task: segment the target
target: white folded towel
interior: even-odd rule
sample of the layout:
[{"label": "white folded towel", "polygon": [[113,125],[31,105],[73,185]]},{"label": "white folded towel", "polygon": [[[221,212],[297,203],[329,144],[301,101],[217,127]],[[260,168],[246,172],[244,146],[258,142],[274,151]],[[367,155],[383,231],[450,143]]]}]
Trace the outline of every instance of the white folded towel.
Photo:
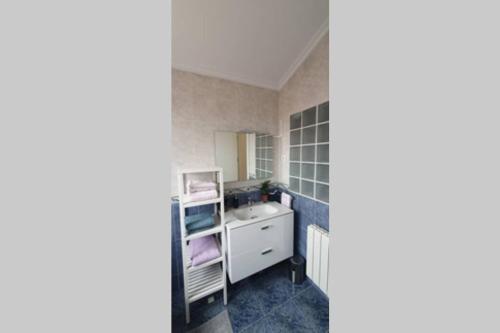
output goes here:
[{"label": "white folded towel", "polygon": [[210,190],[208,191],[194,192],[190,194],[185,195],[184,198],[185,202],[200,201],[208,200],[213,199],[218,197],[218,192],[215,190]]},{"label": "white folded towel", "polygon": [[281,204],[282,204],[289,208],[292,208],[292,196],[286,193],[282,192],[281,197]]},{"label": "white folded towel", "polygon": [[190,193],[197,192],[201,192],[205,191],[216,190],[216,184],[213,182],[204,182],[198,181],[200,182],[193,182],[189,183],[189,191]]}]

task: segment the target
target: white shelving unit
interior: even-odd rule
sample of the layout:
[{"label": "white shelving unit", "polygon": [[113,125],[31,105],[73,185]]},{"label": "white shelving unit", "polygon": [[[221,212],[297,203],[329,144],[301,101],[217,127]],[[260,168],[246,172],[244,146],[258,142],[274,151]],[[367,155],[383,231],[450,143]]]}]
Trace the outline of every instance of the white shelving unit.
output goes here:
[{"label": "white shelving unit", "polygon": [[[194,302],[215,292],[222,290],[224,299],[224,305],[227,305],[226,268],[226,242],[224,208],[224,200],[223,177],[222,168],[210,168],[206,169],[185,169],[178,172],[179,205],[180,213],[180,223],[182,243],[182,250],[184,281],[184,289],[186,316],[186,322],[190,323],[190,311],[189,307],[190,303]],[[221,256],[203,264],[198,266],[192,266],[191,261],[187,254],[187,249],[188,241],[208,235],[212,235],[216,236],[217,244],[219,248]],[[187,180],[196,175],[202,175],[210,178],[217,183],[219,196],[213,199],[201,201],[194,201],[186,202],[185,193]],[[185,224],[185,216],[187,208],[207,205],[213,203],[215,223],[213,228],[189,234],[188,234]],[[220,204],[220,211],[217,210],[217,204]]]}]

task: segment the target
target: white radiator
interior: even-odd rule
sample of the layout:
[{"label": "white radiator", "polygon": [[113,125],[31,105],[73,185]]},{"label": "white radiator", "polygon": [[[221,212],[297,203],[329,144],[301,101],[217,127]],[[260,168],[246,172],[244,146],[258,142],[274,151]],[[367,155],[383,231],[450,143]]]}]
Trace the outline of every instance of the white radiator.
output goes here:
[{"label": "white radiator", "polygon": [[307,250],[306,275],[328,296],[328,284],[329,242],[329,235],[327,231],[317,225],[309,225],[307,229]]}]

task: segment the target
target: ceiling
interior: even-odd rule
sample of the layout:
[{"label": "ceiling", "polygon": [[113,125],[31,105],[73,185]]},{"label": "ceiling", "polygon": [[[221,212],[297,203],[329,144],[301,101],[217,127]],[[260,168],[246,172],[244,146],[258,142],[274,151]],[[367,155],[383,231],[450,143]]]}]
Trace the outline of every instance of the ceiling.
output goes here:
[{"label": "ceiling", "polygon": [[174,68],[272,89],[279,90],[307,56],[328,29],[328,0],[172,0],[172,62]]}]

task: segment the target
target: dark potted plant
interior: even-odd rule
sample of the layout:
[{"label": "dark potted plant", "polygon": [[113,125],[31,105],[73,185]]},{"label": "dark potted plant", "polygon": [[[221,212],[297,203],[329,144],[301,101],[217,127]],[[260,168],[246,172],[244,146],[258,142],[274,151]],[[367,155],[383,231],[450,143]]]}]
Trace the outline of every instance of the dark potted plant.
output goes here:
[{"label": "dark potted plant", "polygon": [[266,181],[264,181],[261,185],[260,191],[261,193],[261,200],[262,202],[266,202],[268,201],[269,193],[269,187],[270,181],[268,180]]}]

